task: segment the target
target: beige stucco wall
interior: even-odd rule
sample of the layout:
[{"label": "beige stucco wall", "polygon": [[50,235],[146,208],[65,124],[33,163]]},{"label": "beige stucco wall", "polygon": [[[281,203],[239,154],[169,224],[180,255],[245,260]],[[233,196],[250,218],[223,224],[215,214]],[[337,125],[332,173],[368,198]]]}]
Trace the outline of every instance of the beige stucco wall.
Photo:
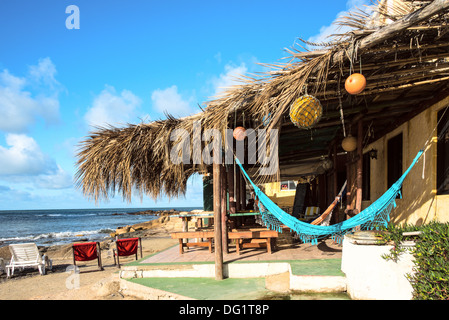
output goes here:
[{"label": "beige stucco wall", "polygon": [[[385,136],[366,147],[363,152],[367,152],[373,148],[378,150],[378,160],[371,159],[371,170],[370,174],[371,180],[370,196],[371,202],[381,196],[387,189],[387,144],[389,139],[402,132],[403,136],[403,172],[407,169],[420,149],[424,147],[427,140],[431,137],[431,141],[423,155],[404,181],[402,192],[403,198],[396,201],[398,206],[391,214],[392,222],[400,224],[414,224],[419,225],[435,220],[443,222],[449,221],[449,195],[436,195],[436,178],[437,158],[436,138],[437,112],[449,105],[449,97],[443,100],[413,118]],[[371,203],[364,201],[363,206],[365,207]]]},{"label": "beige stucco wall", "polygon": [[295,195],[296,190],[285,190],[281,191],[280,188],[280,182],[271,182],[273,183],[268,183],[264,184],[265,192],[266,195],[274,202],[280,207],[293,207]]}]

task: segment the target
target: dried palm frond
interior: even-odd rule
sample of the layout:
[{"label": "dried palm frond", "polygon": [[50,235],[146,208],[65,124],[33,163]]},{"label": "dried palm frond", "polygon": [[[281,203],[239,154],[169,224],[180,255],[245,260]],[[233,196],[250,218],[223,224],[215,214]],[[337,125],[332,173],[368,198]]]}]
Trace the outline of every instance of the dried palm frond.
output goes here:
[{"label": "dried palm frond", "polygon": [[[287,50],[292,55],[286,63],[266,64],[270,71],[256,75],[243,75],[238,77],[238,83],[207,102],[201,113],[179,119],[167,114],[166,119],[135,125],[129,124],[122,128],[109,127],[97,127],[79,145],[76,179],[76,185],[83,190],[85,195],[97,201],[119,193],[124,199],[131,201],[132,195],[149,196],[156,199],[162,195],[176,197],[185,193],[187,180],[197,172],[207,172],[209,166],[202,162],[173,164],[169,154],[178,141],[172,141],[171,134],[178,129],[184,130],[185,135],[193,137],[195,123],[201,123],[201,130],[216,129],[221,132],[234,126],[237,121],[242,121],[242,114],[251,119],[255,125],[269,130],[281,128],[283,119],[288,113],[290,105],[307,90],[311,95],[316,94],[322,97],[333,94],[333,98],[340,97],[340,80],[350,67],[354,55],[365,54],[362,50],[357,51],[358,45],[369,32],[374,17],[358,10],[338,19],[337,24],[355,30],[361,31],[357,37],[350,32],[334,36],[330,42],[317,44],[300,39],[304,44],[324,46],[327,50],[320,50],[318,55],[308,51],[303,55],[294,48]],[[411,2],[397,0],[391,9],[388,5],[379,6],[386,1],[380,1],[376,13],[381,26],[388,22],[379,18],[398,19],[413,10]],[[277,175],[256,177],[255,181],[261,182],[279,179],[279,171]],[[375,68],[379,58],[378,53],[371,53],[371,62]],[[268,125],[262,124],[262,118],[271,113],[271,119]],[[191,138],[190,145],[190,158],[193,159],[193,143]],[[381,46],[392,46],[384,41]],[[347,51],[351,57],[346,56]]]},{"label": "dried palm frond", "polygon": [[355,8],[355,9],[340,17],[335,20],[334,24],[342,28],[344,27],[347,28],[358,30],[362,30],[367,28],[367,22],[370,19],[371,15],[366,11],[359,8]]}]

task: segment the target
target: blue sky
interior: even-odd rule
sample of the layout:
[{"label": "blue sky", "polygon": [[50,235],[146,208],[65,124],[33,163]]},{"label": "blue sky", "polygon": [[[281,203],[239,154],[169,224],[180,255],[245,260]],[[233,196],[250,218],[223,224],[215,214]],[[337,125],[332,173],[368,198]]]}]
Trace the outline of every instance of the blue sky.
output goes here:
[{"label": "blue sky", "polygon": [[[97,204],[84,198],[81,192],[73,186],[76,146],[89,132],[90,125],[134,123],[164,118],[164,110],[178,117],[198,112],[198,106],[232,82],[232,75],[263,71],[257,62],[272,63],[288,55],[282,49],[293,46],[298,37],[318,41],[336,29],[331,24],[339,15],[353,7],[365,4],[363,0],[329,0],[315,1],[283,0],[271,1],[259,0],[233,1],[123,1],[107,0],[86,1],[2,0],[0,6],[0,210],[23,209],[49,209],[111,207],[155,207],[202,206],[202,191],[201,178],[191,179],[186,197],[170,200],[163,197],[156,202],[149,198],[134,198],[131,204],[124,202],[119,196]],[[65,11],[70,4],[79,7],[80,29],[67,29],[65,20],[71,15]]]}]

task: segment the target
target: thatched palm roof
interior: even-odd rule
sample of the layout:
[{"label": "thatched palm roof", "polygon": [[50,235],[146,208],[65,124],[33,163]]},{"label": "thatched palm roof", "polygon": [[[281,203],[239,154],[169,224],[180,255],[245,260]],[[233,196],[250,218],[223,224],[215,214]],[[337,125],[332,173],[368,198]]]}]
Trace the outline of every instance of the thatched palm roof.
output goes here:
[{"label": "thatched palm roof", "polygon": [[[317,50],[309,51],[303,47],[286,49],[292,54],[287,62],[266,65],[271,70],[259,76],[242,76],[241,82],[207,103],[203,112],[189,117],[178,119],[168,115],[166,120],[155,121],[147,124],[130,124],[123,128],[97,128],[81,143],[78,158],[76,179],[84,194],[97,200],[118,192],[129,201],[134,192],[156,198],[163,194],[172,197],[185,193],[188,178],[196,172],[205,173],[209,167],[205,164],[173,164],[170,160],[170,150],[174,143],[170,141],[170,134],[175,129],[184,129],[191,135],[195,121],[200,121],[202,129],[216,128],[222,130],[242,124],[244,114],[247,127],[256,128],[263,126],[263,116],[271,115],[271,120],[267,128],[281,128],[279,157],[281,173],[283,168],[327,154],[331,144],[341,140],[350,127],[354,117],[362,114],[365,123],[376,130],[374,135],[379,137],[386,132],[395,128],[405,117],[418,112],[438,99],[449,83],[449,28],[447,24],[449,0],[421,1],[383,1],[371,9],[374,13],[369,14],[358,9],[336,22],[342,26],[351,27],[351,31],[333,37],[328,43],[312,44],[302,41],[305,45],[316,46]],[[304,94],[306,90],[320,99],[324,112],[320,122],[311,130],[301,130],[292,125],[288,117],[289,106],[299,97]],[[344,80],[354,71],[363,73],[368,81],[366,89],[358,96],[351,96],[344,90]]]}]

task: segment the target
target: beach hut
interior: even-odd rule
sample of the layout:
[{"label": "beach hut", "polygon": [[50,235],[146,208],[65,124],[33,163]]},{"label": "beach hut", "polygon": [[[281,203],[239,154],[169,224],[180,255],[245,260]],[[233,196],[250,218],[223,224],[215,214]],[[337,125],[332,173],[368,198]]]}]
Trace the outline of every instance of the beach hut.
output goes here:
[{"label": "beach hut", "polygon": [[[176,197],[185,193],[187,180],[196,173],[213,177],[217,277],[220,278],[222,259],[222,232],[226,226],[226,215],[245,206],[245,180],[232,160],[240,140],[244,156],[243,165],[252,181],[259,185],[276,182],[295,181],[296,195],[300,184],[308,183],[310,193],[315,199],[313,205],[325,211],[346,180],[345,206],[332,216],[333,223],[355,216],[386,191],[410,164],[419,150],[424,149],[424,153],[401,187],[402,199],[396,199],[397,208],[390,215],[394,223],[422,224],[432,220],[449,221],[449,160],[448,128],[449,117],[449,49],[449,0],[421,1],[381,1],[378,5],[354,11],[339,19],[338,24],[350,30],[329,39],[328,43],[312,43],[299,39],[297,47],[287,49],[291,56],[287,63],[266,64],[268,71],[260,77],[241,76],[241,82],[205,104],[203,112],[180,119],[167,115],[167,119],[149,123],[131,124],[121,128],[111,127],[97,128],[81,143],[78,159],[77,183],[86,196],[98,200],[117,193],[129,201],[134,193],[155,198],[164,195]],[[267,136],[276,132],[278,144],[267,144],[260,148],[259,130]],[[276,169],[264,174],[267,163]],[[284,205],[295,206],[294,198]],[[251,150],[255,138],[257,148]],[[229,195],[229,205],[226,200],[226,191]]]}]

